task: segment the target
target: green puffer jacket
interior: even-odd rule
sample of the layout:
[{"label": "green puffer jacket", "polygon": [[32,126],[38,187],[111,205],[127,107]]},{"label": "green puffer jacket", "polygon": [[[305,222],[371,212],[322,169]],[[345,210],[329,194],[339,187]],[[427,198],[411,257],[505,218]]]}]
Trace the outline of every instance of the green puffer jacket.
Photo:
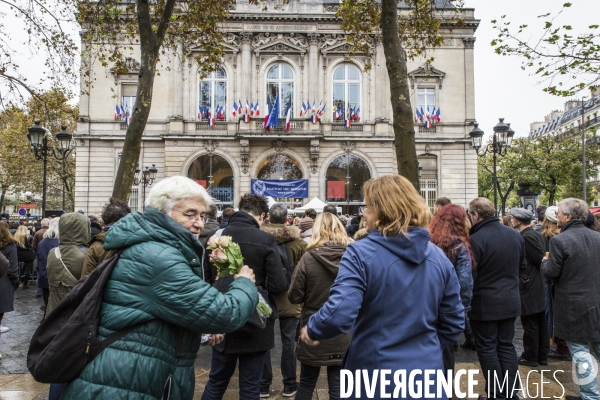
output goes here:
[{"label": "green puffer jacket", "polygon": [[[134,213],[122,218],[108,232],[104,244],[106,250],[124,248],[105,289],[99,331],[101,338],[106,337],[113,332],[141,322],[150,321],[111,345],[89,364],[78,378],[67,386],[61,399],[153,400],[160,399],[168,376],[172,375],[171,399],[186,400],[193,398],[195,381],[193,366],[200,343],[201,333],[228,333],[236,330],[244,324],[259,302],[255,284],[245,278],[237,278],[224,295],[202,280],[203,248],[197,238],[168,216],[148,206],[144,214]],[[184,354],[177,358],[173,328],[174,324],[181,328]]]}]

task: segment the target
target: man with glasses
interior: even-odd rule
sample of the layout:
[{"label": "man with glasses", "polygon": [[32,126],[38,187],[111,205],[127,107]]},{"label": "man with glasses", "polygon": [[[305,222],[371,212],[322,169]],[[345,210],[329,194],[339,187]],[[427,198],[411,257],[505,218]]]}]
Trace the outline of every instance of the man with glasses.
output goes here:
[{"label": "man with glasses", "polygon": [[[595,400],[600,399],[597,380],[598,368],[597,358],[600,358],[600,269],[599,265],[600,255],[600,233],[586,228],[584,224],[589,212],[587,202],[569,197],[558,204],[557,223],[562,232],[549,240],[549,256],[542,261],[541,270],[543,275],[554,280],[554,297],[553,301],[554,323],[554,335],[566,339],[574,363],[573,370],[576,371],[580,390],[580,397],[566,396],[567,400],[581,399],[586,400]],[[591,355],[590,347],[595,351],[596,359]]]},{"label": "man with glasses", "polygon": [[[471,243],[477,266],[473,271],[474,285],[470,311],[468,315],[476,345],[478,357],[487,383],[486,388],[488,397],[498,399],[517,399],[517,393],[511,389],[519,390],[519,381],[517,380],[518,362],[517,354],[513,343],[516,317],[520,316],[521,310],[519,287],[519,272],[526,267],[524,243],[520,234],[515,230],[500,223],[493,205],[489,199],[481,197],[470,202],[468,211],[473,223],[470,233]],[[506,383],[501,389],[500,385],[506,379]]]}]

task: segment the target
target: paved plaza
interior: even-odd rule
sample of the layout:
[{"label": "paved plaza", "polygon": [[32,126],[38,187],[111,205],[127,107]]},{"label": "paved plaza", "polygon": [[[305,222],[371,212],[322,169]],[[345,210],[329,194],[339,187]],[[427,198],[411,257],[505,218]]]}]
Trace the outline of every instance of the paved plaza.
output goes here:
[{"label": "paved plaza", "polygon": [[[26,356],[30,339],[43,315],[40,309],[43,299],[35,297],[33,288],[26,290],[19,289],[15,293],[15,311],[4,315],[3,325],[11,329],[0,337],[0,353],[3,357],[0,361],[0,400],[44,400],[48,398],[48,385],[35,382],[28,372],[26,365]],[[553,372],[557,370],[564,370],[555,374],[558,380],[565,388],[565,394],[577,394],[578,390],[571,380],[571,362],[550,360],[548,366],[533,368],[520,366],[520,375],[524,381],[529,373],[529,394],[531,398],[541,397],[541,394],[536,395],[536,386],[541,380],[540,369],[554,371],[544,373],[544,397],[560,397],[563,391],[560,386],[553,378]],[[196,362],[196,383],[195,400],[200,398],[207,380],[210,367],[210,348],[204,348],[199,352]],[[280,354],[280,344],[271,352],[274,376],[270,399],[283,399],[282,394],[283,387],[280,370],[276,368]],[[475,352],[460,348],[456,353],[456,369],[480,369]],[[326,375],[322,372],[315,395],[316,399],[328,399]],[[238,399],[237,376],[232,379],[224,399],[229,400]],[[515,342],[518,354],[522,351],[522,329],[518,320]],[[475,393],[484,394],[484,377],[480,373],[476,378],[478,382]],[[461,388],[465,389],[466,385],[461,380]],[[277,335],[276,343],[280,342]],[[275,332],[279,331],[277,326]]]}]

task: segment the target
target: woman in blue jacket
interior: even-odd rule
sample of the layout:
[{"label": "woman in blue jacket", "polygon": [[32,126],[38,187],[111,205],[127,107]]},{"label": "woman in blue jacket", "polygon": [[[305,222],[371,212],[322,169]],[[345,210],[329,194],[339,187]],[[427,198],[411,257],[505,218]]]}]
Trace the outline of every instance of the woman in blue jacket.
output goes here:
[{"label": "woman in blue jacket", "polygon": [[[435,376],[432,385],[425,385],[424,370],[443,370],[441,347],[456,341],[464,326],[464,313],[461,301],[459,283],[452,264],[439,248],[429,241],[429,232],[425,229],[431,217],[428,207],[408,180],[398,175],[388,175],[367,181],[363,187],[366,207],[363,214],[369,233],[367,237],[350,245],[341,260],[338,275],[331,289],[328,301],[311,317],[299,336],[307,344],[318,345],[318,341],[352,331],[352,337],[343,368],[353,373],[355,386],[360,376],[360,393],[349,382],[348,376],[342,371],[341,392],[351,398],[369,397],[380,398],[392,394],[395,388],[394,375],[405,373],[405,382],[414,370],[413,385],[406,384],[407,390],[399,394],[405,398],[424,398],[426,390],[438,399],[447,399],[445,392],[438,398]],[[365,386],[364,372],[358,375],[355,370],[365,370],[371,381]],[[375,372],[384,374],[384,370],[391,370],[387,376],[373,380]],[[387,386],[381,386],[382,379],[388,381]],[[419,384],[422,389],[419,396]]]}]

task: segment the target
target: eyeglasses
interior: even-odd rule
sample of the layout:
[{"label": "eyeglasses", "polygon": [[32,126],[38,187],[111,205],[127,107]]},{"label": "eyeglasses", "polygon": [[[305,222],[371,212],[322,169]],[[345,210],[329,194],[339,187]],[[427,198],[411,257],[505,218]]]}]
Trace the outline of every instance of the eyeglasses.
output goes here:
[{"label": "eyeglasses", "polygon": [[190,222],[194,223],[200,220],[204,220],[206,216],[206,213],[197,214],[195,213],[185,213],[178,210],[171,210],[179,213],[183,216],[187,218]]}]

